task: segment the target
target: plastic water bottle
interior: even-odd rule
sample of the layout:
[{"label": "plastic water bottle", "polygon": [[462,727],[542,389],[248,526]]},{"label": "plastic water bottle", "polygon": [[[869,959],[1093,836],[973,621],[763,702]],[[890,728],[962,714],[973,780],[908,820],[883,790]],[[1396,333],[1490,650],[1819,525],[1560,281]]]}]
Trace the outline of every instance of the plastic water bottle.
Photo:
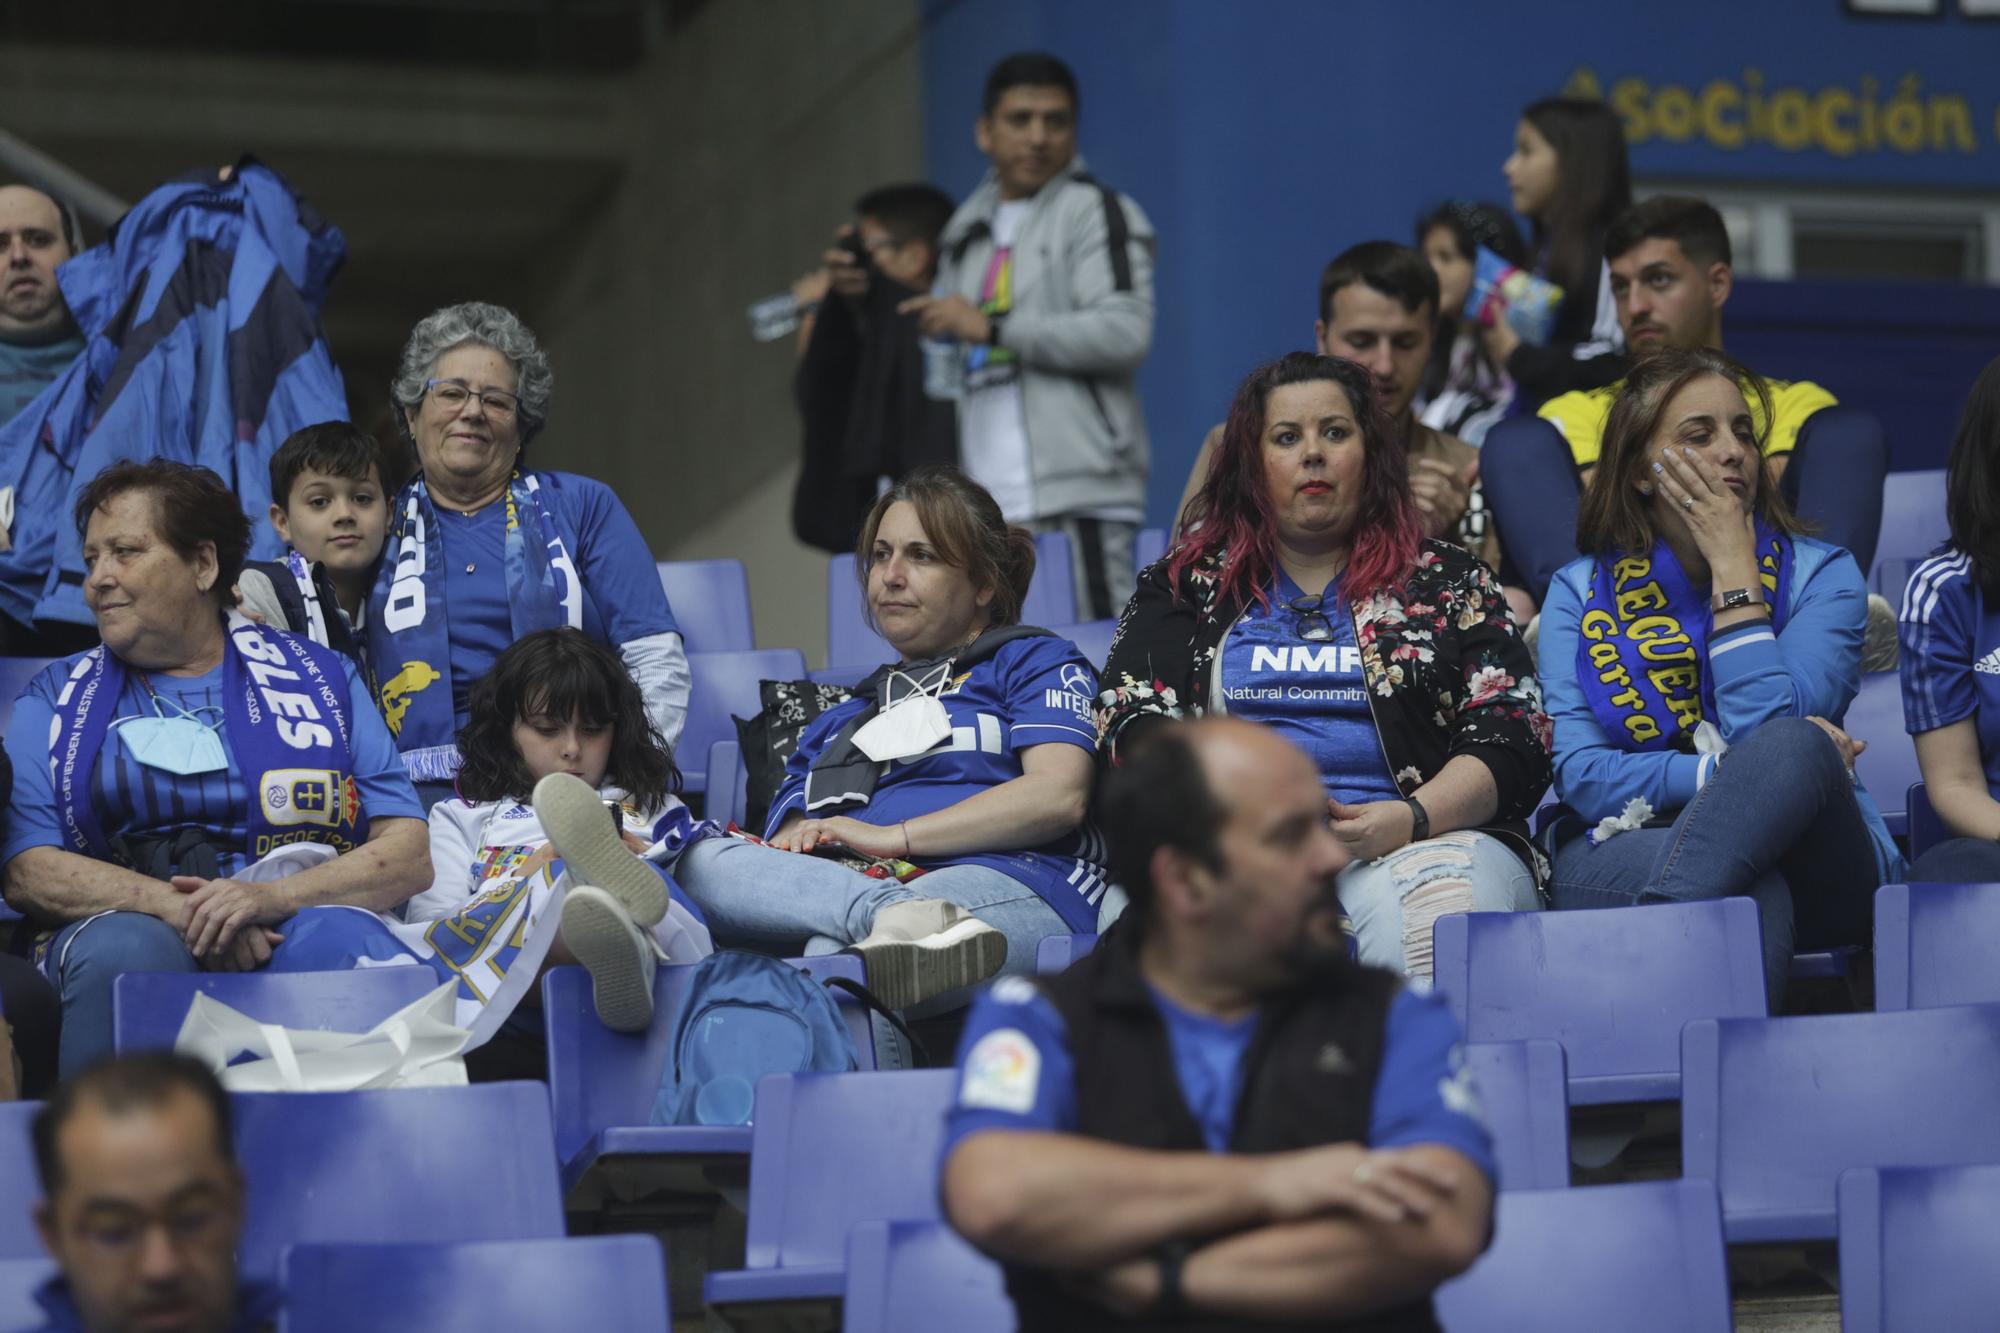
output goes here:
[{"label": "plastic water bottle", "polygon": [[[962,347],[956,338],[927,336],[920,339],[924,362],[924,392],[931,400],[954,401],[960,396],[963,371]],[[935,298],[942,298],[950,294],[941,281],[930,293]]]},{"label": "plastic water bottle", "polygon": [[760,342],[776,341],[792,334],[799,328],[802,318],[799,302],[794,294],[788,291],[759,300],[746,310],[753,339]]}]

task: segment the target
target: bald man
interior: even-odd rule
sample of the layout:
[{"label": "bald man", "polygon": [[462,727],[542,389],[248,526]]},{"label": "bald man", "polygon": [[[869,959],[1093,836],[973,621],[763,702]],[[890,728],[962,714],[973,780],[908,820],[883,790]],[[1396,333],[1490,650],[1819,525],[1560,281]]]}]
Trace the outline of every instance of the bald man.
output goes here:
[{"label": "bald man", "polygon": [[73,361],[84,346],[56,281],[55,268],[73,256],[78,242],[74,221],[51,196],[25,185],[0,186],[0,258],[4,258],[4,273],[0,275],[0,424],[12,419]]},{"label": "bald man", "polygon": [[1132,906],[1092,954],[1057,978],[1005,978],[975,1002],[962,1042],[960,1087],[948,1124],[942,1174],[946,1214],[960,1233],[1004,1264],[1022,1328],[1100,1329],[1107,1310],[1135,1321],[1119,1328],[1342,1328],[1436,1330],[1429,1294],[1476,1259],[1489,1238],[1495,1172],[1491,1144],[1459,1056],[1456,1024],[1441,1001],[1405,990],[1398,975],[1349,961],[1334,885],[1349,855],[1332,832],[1312,761],[1273,731],[1238,719],[1172,722],[1149,733],[1105,780],[1099,821]]}]

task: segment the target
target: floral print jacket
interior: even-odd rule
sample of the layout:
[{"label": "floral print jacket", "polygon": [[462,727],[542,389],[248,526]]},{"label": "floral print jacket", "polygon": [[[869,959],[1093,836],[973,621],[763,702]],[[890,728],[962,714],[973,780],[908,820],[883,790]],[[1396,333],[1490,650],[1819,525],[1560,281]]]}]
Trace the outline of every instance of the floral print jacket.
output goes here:
[{"label": "floral print jacket", "polygon": [[[1405,796],[1411,795],[1456,755],[1471,755],[1490,769],[1500,797],[1495,824],[1484,829],[1508,842],[1541,877],[1543,868],[1528,840],[1526,822],[1550,784],[1552,730],[1532,658],[1519,637],[1496,578],[1482,562],[1455,545],[1426,541],[1404,588],[1349,604],[1373,717],[1395,781]],[[1165,558],[1142,572],[1136,593],[1121,615],[1102,678],[1097,720],[1101,751],[1115,763],[1118,744],[1136,724],[1206,712],[1216,653],[1247,605],[1221,597],[1219,577],[1228,553],[1219,547],[1203,554],[1172,587]]]}]

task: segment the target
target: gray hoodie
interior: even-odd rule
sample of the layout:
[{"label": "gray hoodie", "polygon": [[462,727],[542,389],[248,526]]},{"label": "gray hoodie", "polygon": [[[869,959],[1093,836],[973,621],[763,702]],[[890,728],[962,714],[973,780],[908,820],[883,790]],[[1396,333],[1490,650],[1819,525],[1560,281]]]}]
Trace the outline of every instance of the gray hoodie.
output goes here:
[{"label": "gray hoodie", "polygon": [[[1155,307],[1152,270],[1156,237],[1136,202],[1091,178],[1080,155],[1035,195],[1014,242],[1011,310],[1005,315],[999,344],[1019,358],[1036,519],[1122,508],[1144,510],[1149,447],[1135,378],[1151,344]],[[976,306],[993,248],[992,220],[1001,192],[992,171],[957,210],[943,232],[937,291],[960,294]]]}]

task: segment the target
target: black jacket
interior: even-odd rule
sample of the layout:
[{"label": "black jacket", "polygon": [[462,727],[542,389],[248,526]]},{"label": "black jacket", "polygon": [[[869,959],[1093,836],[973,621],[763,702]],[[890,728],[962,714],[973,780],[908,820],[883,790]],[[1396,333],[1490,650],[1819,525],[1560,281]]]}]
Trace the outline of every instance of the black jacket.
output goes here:
[{"label": "black jacket", "polygon": [[801,541],[836,554],[855,550],[862,523],[878,494],[879,478],[898,479],[921,465],[958,462],[956,403],[929,398],[924,392],[923,358],[915,317],[897,314],[896,305],[916,293],[874,271],[859,314],[841,297],[829,296],[821,306],[805,352],[794,374],[794,393],[803,423],[803,465],[794,495],[793,528]]},{"label": "black jacket", "polygon": [[[1391,972],[1340,960],[1313,975],[1265,1006],[1246,1055],[1229,1150],[1238,1154],[1281,1152],[1337,1143],[1367,1141],[1388,1013],[1402,980]],[[1108,933],[1099,947],[1064,973],[1039,982],[1067,1025],[1075,1070],[1079,1135],[1151,1151],[1205,1151],[1205,1139],[1179,1087],[1167,1030],[1138,964],[1139,923],[1129,920]],[[1094,1304],[1070,1295],[1043,1270],[1010,1265],[1006,1277],[1022,1330],[1049,1331],[1120,1329],[1221,1330],[1242,1327],[1230,1319],[1196,1316],[1170,1321],[1118,1321]],[[1257,1328],[1365,1330],[1369,1333],[1435,1333],[1438,1327],[1427,1299],[1340,1324],[1258,1324]]]},{"label": "black jacket", "polygon": [[[1542,881],[1547,870],[1528,840],[1526,822],[1550,784],[1552,731],[1532,657],[1518,636],[1497,579],[1477,558],[1448,542],[1426,541],[1403,588],[1350,605],[1370,706],[1386,762],[1402,794],[1409,797],[1456,755],[1470,754],[1489,769],[1499,794],[1498,814],[1485,831],[1505,841]],[[1209,693],[1216,654],[1248,603],[1223,596],[1221,577],[1229,552],[1219,547],[1201,554],[1176,583],[1168,578],[1166,557],[1144,571],[1120,621],[1100,682],[1098,725],[1102,753],[1115,762],[1117,746],[1150,722],[1211,711]]]}]

